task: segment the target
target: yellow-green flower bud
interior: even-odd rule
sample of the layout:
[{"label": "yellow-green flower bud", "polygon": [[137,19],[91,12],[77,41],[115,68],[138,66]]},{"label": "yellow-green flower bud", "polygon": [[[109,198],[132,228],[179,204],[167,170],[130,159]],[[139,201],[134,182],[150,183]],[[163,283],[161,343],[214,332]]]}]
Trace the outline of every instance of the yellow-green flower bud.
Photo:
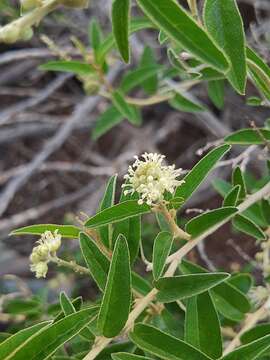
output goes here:
[{"label": "yellow-green flower bud", "polygon": [[20,40],[25,41],[27,41],[31,39],[33,35],[33,31],[31,27],[23,29],[20,35]]},{"label": "yellow-green flower bud", "polygon": [[83,85],[84,90],[87,95],[94,95],[98,93],[100,86],[99,81],[94,74],[94,76],[92,76],[91,75],[87,77],[84,82]]},{"label": "yellow-green flower bud", "polygon": [[0,38],[0,42],[3,42],[9,44],[15,43],[20,37],[20,28],[12,23],[8,25],[6,25],[2,30],[1,28]]}]

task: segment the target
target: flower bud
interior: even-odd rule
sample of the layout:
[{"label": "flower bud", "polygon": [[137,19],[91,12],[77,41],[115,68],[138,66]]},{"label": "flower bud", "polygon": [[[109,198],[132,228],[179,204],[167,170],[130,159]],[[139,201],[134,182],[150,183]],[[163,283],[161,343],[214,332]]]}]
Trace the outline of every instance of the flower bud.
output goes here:
[{"label": "flower bud", "polygon": [[99,92],[100,85],[98,79],[94,76],[88,76],[86,80],[84,81],[83,86],[84,90],[87,95],[92,95],[97,94],[98,90]]},{"label": "flower bud", "polygon": [[33,35],[33,31],[31,27],[23,29],[20,35],[20,40],[25,41],[27,41],[31,39]]},{"label": "flower bud", "polygon": [[31,265],[31,271],[36,273],[36,277],[39,278],[43,277],[44,278],[46,277],[48,270],[48,266],[46,262],[39,262],[39,263]]},{"label": "flower bud", "polygon": [[0,38],[0,42],[3,42],[9,44],[15,43],[20,37],[20,28],[12,23],[3,28],[2,30],[1,28]]}]

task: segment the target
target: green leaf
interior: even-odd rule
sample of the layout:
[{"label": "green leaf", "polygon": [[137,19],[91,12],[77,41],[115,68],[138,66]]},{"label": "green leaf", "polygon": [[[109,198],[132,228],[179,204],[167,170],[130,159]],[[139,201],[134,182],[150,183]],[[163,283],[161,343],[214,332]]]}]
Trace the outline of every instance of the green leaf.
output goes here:
[{"label": "green leaf", "polygon": [[74,306],[64,291],[63,290],[60,294],[60,302],[63,313],[64,311],[65,316],[75,313],[76,311]]},{"label": "green leaf", "polygon": [[152,290],[152,288],[149,282],[138,274],[134,272],[132,272],[132,286],[134,290],[145,296],[146,295]]},{"label": "green leaf", "polygon": [[[153,23],[147,19],[143,17],[138,17],[136,18],[131,20],[129,30],[129,34],[145,29],[154,27]],[[115,40],[113,34],[110,34],[103,42],[100,46],[98,53],[98,63],[102,63],[108,52],[113,48],[115,44]]]},{"label": "green leaf", "polygon": [[13,335],[9,337],[4,341],[0,344],[0,349],[1,359],[4,360],[10,359],[12,358],[12,354],[33,336],[37,334],[52,323],[51,321],[44,321],[44,322],[37,324],[19,331]]},{"label": "green leaf", "polygon": [[263,101],[262,99],[258,97],[253,96],[248,98],[246,103],[248,104],[246,105],[253,106],[263,106]]},{"label": "green leaf", "polygon": [[208,292],[202,294],[188,299],[186,308],[185,327],[185,341],[203,352],[213,359],[218,359],[222,354],[222,341],[219,318],[211,297]]},{"label": "green leaf", "polygon": [[233,170],[232,177],[232,182],[233,186],[240,185],[239,201],[243,201],[245,199],[247,191],[246,188],[246,186],[243,174],[239,166],[238,166]]},{"label": "green leaf", "polygon": [[94,228],[98,227],[112,223],[118,222],[125,219],[140,215],[145,213],[150,212],[150,207],[145,204],[139,205],[137,200],[129,200],[120,203],[102,211],[98,213],[86,221],[85,226],[89,228]]},{"label": "green leaf", "polygon": [[36,360],[40,360],[49,358],[57,349],[69,340],[76,335],[86,326],[93,320],[93,314],[96,314],[96,306],[88,309],[82,310],[74,314],[70,315],[46,328],[41,331],[35,335],[29,338],[21,347],[17,348],[12,356],[12,360],[22,360],[27,359]]},{"label": "green leaf", "polygon": [[68,61],[60,60],[58,61],[51,61],[47,63],[40,66],[39,65],[39,69],[49,71],[72,72],[71,73],[78,75],[86,75],[93,74],[94,70],[92,66],[89,64],[77,61]]},{"label": "green leaf", "polygon": [[242,293],[247,294],[252,286],[253,284],[253,279],[251,275],[247,273],[236,273],[238,274],[233,274],[233,276],[229,279],[226,281],[230,284],[242,292]]},{"label": "green leaf", "polygon": [[157,297],[158,301],[165,302],[170,302],[187,298],[194,296],[206,291],[222,282],[230,276],[228,273],[204,273],[200,274],[195,274],[183,275],[171,277],[164,277],[154,282],[154,286],[159,290]]},{"label": "green leaf", "polygon": [[94,51],[95,55],[99,48],[101,44],[102,40],[102,31],[98,22],[94,17],[90,22],[89,25],[89,38],[91,46]]},{"label": "green leaf", "polygon": [[227,60],[221,51],[213,42],[206,32],[194,20],[186,11],[173,0],[167,0],[165,3],[164,0],[137,0],[137,2],[144,12],[157,27],[166,33],[166,35],[178,44],[187,50],[196,57],[202,61],[223,72],[228,69],[229,65]]},{"label": "green leaf", "polygon": [[118,335],[124,326],[128,318],[131,299],[131,275],[129,253],[128,246],[125,238],[120,235],[117,240],[114,249],[109,272],[105,290],[100,310],[98,321],[98,326],[104,336],[110,338]]},{"label": "green leaf", "polygon": [[[236,321],[241,321],[244,317],[244,313],[250,311],[251,306],[247,298],[243,293],[233,286],[227,281],[225,281],[210,290],[210,292],[216,308],[223,316],[231,320]],[[202,267],[189,262],[185,260],[183,260],[180,266],[181,271],[185,274],[198,274],[207,272],[207,270]]]},{"label": "green leaf", "polygon": [[151,64],[153,65],[147,65],[133,70],[125,74],[120,87],[123,92],[127,92],[139,85],[148,83],[147,84],[147,85],[151,84],[153,77],[157,77],[158,72],[162,69],[161,68],[160,66],[155,65]]},{"label": "green leaf", "polygon": [[223,207],[234,206],[236,206],[237,205],[240,192],[241,187],[240,185],[236,185],[230,190],[228,194],[225,195],[223,203]]},{"label": "green leaf", "polygon": [[99,288],[103,291],[105,287],[107,279],[107,275],[109,270],[110,262],[104,254],[100,250],[94,241],[88,236],[82,232],[80,234],[80,245],[82,253],[91,275],[97,284]]},{"label": "green leaf", "polygon": [[232,222],[234,227],[238,230],[244,233],[253,237],[258,240],[264,240],[267,238],[266,237],[265,233],[261,230],[259,226],[258,226],[252,221],[245,216],[239,214],[234,217],[234,218]]},{"label": "green leaf", "polygon": [[224,141],[229,144],[246,145],[260,145],[265,143],[265,141],[270,141],[270,130],[262,128],[258,128],[259,132],[257,130],[253,129],[242,129],[231,134],[224,138]]},{"label": "green leaf", "polygon": [[150,358],[142,356],[132,354],[128,353],[115,353],[113,354],[112,355],[112,359],[115,360],[151,360]]},{"label": "green leaf", "polygon": [[262,355],[265,351],[270,349],[270,335],[268,335],[264,337],[250,343],[246,345],[244,345],[240,347],[228,354],[222,357],[220,360],[237,360],[241,359],[250,360],[254,360],[258,359],[260,355]]},{"label": "green leaf", "polygon": [[169,104],[174,108],[177,110],[185,112],[189,112],[193,113],[205,111],[205,108],[201,105],[192,101],[186,97],[181,94],[179,94],[177,93],[173,98],[169,100]]},{"label": "green leaf", "polygon": [[175,194],[176,197],[182,197],[185,201],[188,200],[193,193],[199,186],[207,176],[221,158],[229,151],[230,147],[229,145],[223,145],[211,151],[197,163],[189,173],[184,177],[185,183],[178,187]]},{"label": "green leaf", "polygon": [[270,69],[266,62],[252,49],[248,47],[247,46],[246,50],[248,69],[249,74],[255,85],[262,94],[269,100],[270,98]]},{"label": "green leaf", "polygon": [[[148,66],[157,66],[156,59],[155,55],[151,47],[146,46],[144,49],[140,62],[140,68],[144,68]],[[144,90],[147,94],[152,94],[156,92],[158,88],[158,77],[156,73],[155,72],[152,76],[142,82],[142,86]]]},{"label": "green leaf", "polygon": [[231,63],[231,67],[227,73],[227,77],[233,87],[241,94],[245,93],[247,74],[246,58],[245,37],[243,22],[235,0],[206,0],[204,4],[204,22],[209,33],[216,42],[225,52]]},{"label": "green leaf", "polygon": [[113,104],[122,115],[125,118],[135,125],[140,125],[141,123],[141,118],[135,106],[131,105],[128,104],[125,99],[124,95],[120,90],[116,90],[112,95],[112,100]]},{"label": "green leaf", "polygon": [[208,93],[209,97],[213,103],[218,109],[222,109],[224,106],[224,93],[225,89],[224,85],[225,85],[223,80],[214,80],[208,82]]},{"label": "green leaf", "polygon": [[[62,310],[65,316],[67,316],[76,313],[76,310],[72,302],[68,297],[65,292],[61,292],[60,295],[60,302]],[[94,340],[94,336],[88,327],[84,327],[80,333],[81,336],[88,341],[93,340]]]},{"label": "green leaf", "polygon": [[162,359],[169,360],[210,360],[209,357],[193,347],[183,341],[176,338],[161,331],[154,327],[140,323],[135,325],[133,332],[129,334],[130,339],[140,348],[148,353],[155,355]]},{"label": "green leaf", "polygon": [[[81,309],[82,303],[82,297],[78,296],[80,297],[78,297],[71,301],[73,306],[76,311],[79,311]],[[64,312],[61,310],[56,316],[54,320],[54,323],[64,318],[65,316]]]},{"label": "green leaf", "polygon": [[259,339],[267,335],[270,335],[270,323],[262,323],[264,324],[260,324],[247,331],[242,335],[241,336],[241,341],[243,344],[247,344],[254,341]]},{"label": "green leaf", "polygon": [[229,218],[233,217],[233,215],[237,213],[238,209],[235,207],[223,207],[206,212],[196,217],[191,219],[186,225],[185,229],[193,238],[198,236],[204,233],[209,229],[217,225],[219,225],[223,223],[226,223]]},{"label": "green leaf", "polygon": [[97,120],[94,128],[92,132],[92,140],[96,140],[100,137],[106,133],[112,128],[123,121],[124,120],[124,116],[113,106],[111,106],[104,112],[99,116]]},{"label": "green leaf", "polygon": [[161,277],[165,267],[166,261],[171,249],[173,241],[173,237],[171,233],[163,231],[159,233],[155,239],[154,243],[153,252],[153,275],[155,280],[159,280],[160,275]]},{"label": "green leaf", "polygon": [[[100,205],[100,209],[101,211],[105,209],[109,208],[114,205],[115,199],[115,191],[116,187],[117,175],[113,175],[109,180],[106,186],[105,192],[102,200]],[[104,245],[108,248],[110,248],[111,237],[112,235],[112,230],[110,225],[106,225],[106,226],[100,228],[99,231],[101,239]]]},{"label": "green leaf", "polygon": [[261,204],[263,216],[265,220],[266,224],[270,224],[270,204],[269,200],[266,199],[262,199],[262,203]]},{"label": "green leaf", "polygon": [[112,5],[112,27],[115,40],[120,53],[124,61],[128,64],[130,55],[129,48],[129,39],[128,41],[129,33],[130,6],[131,8],[130,0],[113,0]]},{"label": "green leaf", "polygon": [[49,231],[53,232],[58,229],[58,233],[62,235],[62,237],[67,238],[77,238],[81,229],[75,226],[69,225],[46,224],[39,224],[37,225],[33,225],[20,228],[14,230],[9,234],[12,235],[40,235],[44,233],[45,231]]}]

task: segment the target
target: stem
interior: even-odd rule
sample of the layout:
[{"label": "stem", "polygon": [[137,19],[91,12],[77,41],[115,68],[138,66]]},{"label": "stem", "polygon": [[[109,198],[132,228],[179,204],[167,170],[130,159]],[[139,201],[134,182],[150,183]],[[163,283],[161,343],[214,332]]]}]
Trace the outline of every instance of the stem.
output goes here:
[{"label": "stem", "polygon": [[191,236],[179,227],[175,221],[174,218],[168,210],[165,204],[161,203],[158,208],[158,210],[165,218],[171,229],[171,230],[175,237],[178,237],[182,239],[188,240],[192,237]]},{"label": "stem", "polygon": [[[201,241],[205,239],[209,234],[211,234],[231,219],[232,218],[228,218],[224,221],[216,225],[200,236],[190,241],[179,250],[175,253],[169,257],[169,261],[170,265],[164,276],[172,276],[176,270],[178,266],[179,262],[189,251]],[[135,307],[130,314],[124,329],[124,332],[128,332],[133,328],[135,321],[138,317],[147,307],[155,298],[158,291],[157,289],[153,288],[145,297],[138,301]],[[262,199],[270,195],[270,182],[257,192],[248,197],[244,202],[239,205],[238,209],[238,213],[243,212],[252,205]],[[92,360],[113,340],[104,337],[100,337],[97,342],[91,350],[84,358],[83,360]]]},{"label": "stem", "polygon": [[188,4],[189,7],[192,15],[195,19],[198,19],[198,13],[197,0],[187,0]]},{"label": "stem", "polygon": [[[30,28],[34,25],[40,22],[42,19],[44,17],[49,13],[55,9],[59,4],[59,0],[46,0],[48,1],[44,1],[43,5],[37,8],[18,19],[2,27],[0,27],[0,42],[6,42],[5,40],[8,33],[12,31],[16,31],[18,34],[18,38],[20,38],[21,31],[25,29]],[[18,40],[16,38],[14,42]]]},{"label": "stem", "polygon": [[235,349],[241,343],[240,339],[243,334],[247,331],[252,328],[268,313],[269,309],[270,301],[270,297],[265,303],[265,304],[260,307],[257,311],[253,313],[248,315],[247,317],[244,325],[240,332],[236,335],[226,348],[223,355],[225,355],[229,353]]},{"label": "stem", "polygon": [[62,266],[70,269],[77,273],[82,274],[90,275],[90,271],[86,268],[77,264],[77,263],[73,261],[70,261],[70,262],[59,258],[56,256],[54,256],[50,258],[50,261],[55,263],[59,266]]}]

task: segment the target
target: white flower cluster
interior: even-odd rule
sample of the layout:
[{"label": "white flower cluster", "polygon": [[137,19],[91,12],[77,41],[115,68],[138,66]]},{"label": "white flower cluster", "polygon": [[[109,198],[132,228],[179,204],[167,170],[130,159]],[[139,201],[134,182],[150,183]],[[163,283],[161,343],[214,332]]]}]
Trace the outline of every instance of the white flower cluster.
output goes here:
[{"label": "white flower cluster", "polygon": [[151,206],[160,202],[164,199],[165,191],[173,194],[177,186],[181,185],[185,181],[177,180],[181,173],[181,169],[175,169],[175,165],[167,166],[163,165],[164,155],[153,153],[145,153],[141,156],[142,160],[135,156],[135,161],[128,169],[128,174],[124,178],[127,182],[121,186],[128,189],[124,191],[125,195],[137,192],[139,194],[140,198],[138,202],[140,205],[145,203]]},{"label": "white flower cluster", "polygon": [[36,273],[36,277],[39,278],[44,277],[45,279],[48,269],[48,265],[47,265],[50,260],[50,256],[56,253],[61,245],[61,234],[58,233],[58,229],[56,229],[53,234],[51,231],[46,231],[42,234],[40,239],[37,241],[38,245],[33,248],[30,258],[31,265],[30,267],[31,271]]},{"label": "white flower cluster", "polygon": [[249,292],[249,296],[252,303],[257,307],[264,303],[269,297],[270,295],[269,289],[265,288],[267,287],[260,286],[256,286],[258,287],[253,287]]}]

